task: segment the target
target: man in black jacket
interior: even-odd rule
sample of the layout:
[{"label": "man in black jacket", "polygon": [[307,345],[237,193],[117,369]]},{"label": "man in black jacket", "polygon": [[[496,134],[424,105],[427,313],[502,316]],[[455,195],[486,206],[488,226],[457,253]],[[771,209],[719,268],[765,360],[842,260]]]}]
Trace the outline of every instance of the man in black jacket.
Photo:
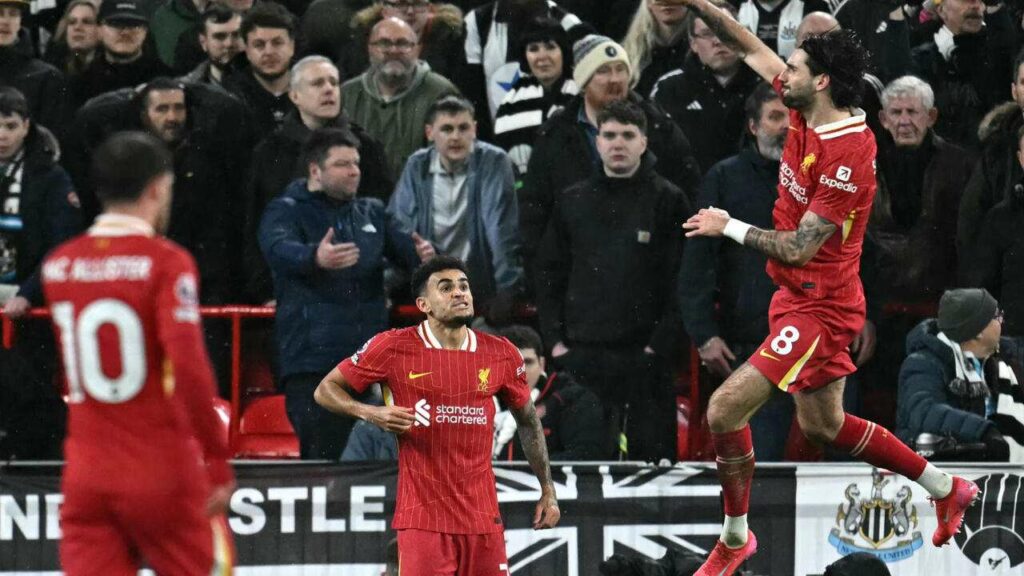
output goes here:
[{"label": "man in black jacket", "polygon": [[574,79],[582,92],[542,126],[535,142],[523,188],[519,191],[520,209],[520,227],[528,276],[532,258],[543,235],[556,198],[561,192],[577,182],[602,173],[602,163],[596,148],[598,114],[611,103],[627,100],[640,108],[644,115],[648,148],[660,160],[653,170],[687,195],[689,201],[695,199],[700,172],[689,142],[682,132],[661,108],[630,91],[628,87],[631,68],[626,52],[621,46],[604,37],[591,35],[578,42],[574,50],[575,65]]},{"label": "man in black jacket", "polygon": [[266,302],[272,298],[272,287],[269,271],[256,244],[257,231],[266,205],[274,198],[281,194],[291,181],[306,174],[307,168],[299,151],[314,129],[330,127],[345,129],[358,139],[360,147],[360,173],[359,197],[377,198],[386,202],[395,186],[388,173],[383,146],[360,126],[350,121],[341,108],[340,80],[338,68],[324,56],[308,56],[295,64],[291,69],[289,98],[297,109],[286,117],[282,126],[262,141],[254,151],[247,198],[246,219],[246,297],[256,303]]},{"label": "man in black jacket", "polygon": [[678,188],[654,171],[655,156],[647,151],[646,117],[637,104],[617,102],[605,106],[598,116],[597,146],[602,160],[601,171],[559,193],[537,259],[537,302],[542,332],[551,349],[550,358],[571,371],[604,402],[606,438],[611,442],[622,430],[629,439],[628,458],[657,461],[674,455],[674,400],[672,394],[670,360],[676,356],[677,337],[680,330],[675,294],[676,277],[683,247],[682,223],[692,211],[687,198]]},{"label": "man in black jacket", "polygon": [[[540,336],[529,326],[513,325],[503,329],[499,333],[517,347],[523,357],[526,378],[544,431],[549,456],[552,461],[575,461],[600,460],[604,455],[604,438],[601,432],[602,410],[600,401],[592,391],[580,385],[566,372],[548,371]],[[495,460],[526,460],[525,455],[516,432],[517,426],[514,418],[507,410],[495,416],[495,439],[493,451]]]},{"label": "man in black jacket", "polygon": [[63,75],[54,67],[34,57],[33,47],[28,32],[22,26],[22,17],[28,14],[29,0],[1,0],[0,5],[0,86],[10,86],[22,93],[28,102],[33,122],[46,127],[61,136],[70,115],[67,87]]}]

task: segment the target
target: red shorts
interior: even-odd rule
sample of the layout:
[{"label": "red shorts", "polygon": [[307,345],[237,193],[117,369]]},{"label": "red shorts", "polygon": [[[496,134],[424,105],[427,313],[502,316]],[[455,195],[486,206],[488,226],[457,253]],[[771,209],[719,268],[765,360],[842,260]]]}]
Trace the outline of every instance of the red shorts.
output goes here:
[{"label": "red shorts", "polygon": [[193,576],[228,575],[232,573],[234,549],[225,517],[209,518],[205,513],[203,499],[178,495],[126,495],[78,489],[65,485],[61,515],[62,537],[59,550],[62,568],[67,576],[101,575],[106,576],[135,576],[143,563],[158,574]]},{"label": "red shorts", "polygon": [[863,298],[849,304],[829,299],[810,299],[798,296],[784,289],[779,289],[772,298],[769,314],[769,335],[748,362],[783,391],[794,392],[818,388],[853,373],[856,369],[850,357],[849,346],[862,329],[865,320]]},{"label": "red shorts", "polygon": [[510,576],[509,572],[503,531],[485,534],[449,534],[413,529],[398,530],[399,576]]}]

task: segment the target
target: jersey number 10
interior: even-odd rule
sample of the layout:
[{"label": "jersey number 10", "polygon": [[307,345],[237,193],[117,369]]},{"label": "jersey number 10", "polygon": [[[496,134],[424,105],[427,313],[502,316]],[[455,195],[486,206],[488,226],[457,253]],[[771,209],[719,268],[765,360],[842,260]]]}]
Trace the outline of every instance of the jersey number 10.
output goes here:
[{"label": "jersey number 10", "polygon": [[[61,333],[62,352],[69,389],[69,402],[80,403],[85,400],[85,393],[96,400],[105,403],[118,403],[128,401],[139,393],[144,386],[147,372],[142,324],[135,310],[120,300],[112,299],[102,299],[90,303],[81,310],[76,321],[74,307],[71,302],[57,302],[52,307],[53,318]],[[104,373],[99,340],[99,329],[105,325],[113,326],[117,335],[117,349],[120,355],[121,374],[113,378]]]}]

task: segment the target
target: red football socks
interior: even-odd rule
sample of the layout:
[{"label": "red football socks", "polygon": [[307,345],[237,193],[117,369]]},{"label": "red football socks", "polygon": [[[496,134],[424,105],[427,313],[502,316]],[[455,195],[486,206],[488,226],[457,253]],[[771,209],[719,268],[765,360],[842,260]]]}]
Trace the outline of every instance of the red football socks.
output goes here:
[{"label": "red football socks", "polygon": [[751,481],[754,469],[754,455],[750,429],[748,425],[739,430],[720,434],[711,434],[717,456],[716,460],[720,483],[722,487],[725,515],[734,517],[744,515],[748,512]]},{"label": "red football socks", "polygon": [[850,414],[845,414],[844,423],[832,444],[837,448],[849,452],[853,457],[858,458],[870,464],[896,472],[912,480],[916,480],[924,471],[927,461],[895,437],[889,430],[872,422],[860,419]]}]

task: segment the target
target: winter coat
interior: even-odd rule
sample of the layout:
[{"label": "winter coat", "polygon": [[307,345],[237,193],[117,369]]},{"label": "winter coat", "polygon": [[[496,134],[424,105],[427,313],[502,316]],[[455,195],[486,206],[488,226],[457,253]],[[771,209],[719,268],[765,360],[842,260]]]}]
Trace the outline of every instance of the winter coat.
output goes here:
[{"label": "winter coat", "polygon": [[1024,336],[1024,226],[1024,184],[1018,184],[1007,198],[998,204],[989,212],[981,226],[980,233],[974,247],[962,257],[966,285],[986,288],[999,302],[1004,309],[1004,333],[1017,337]]},{"label": "winter coat", "polygon": [[649,63],[636,73],[637,81],[633,91],[647,99],[653,99],[653,91],[658,81],[666,75],[684,66],[690,51],[688,35],[682,34],[674,44],[665,46],[661,45],[655,45],[651,47],[649,55]]},{"label": "winter coat", "polygon": [[[462,12],[455,5],[431,2],[431,15],[425,26],[420,39],[421,45],[420,59],[428,63],[432,71],[453,81],[461,77],[463,62],[463,23]],[[331,55],[336,57],[342,78],[352,78],[365,72],[369,66],[368,45],[371,28],[382,19],[382,4],[375,4],[358,12],[352,19],[350,25],[352,29],[351,41],[337,44],[337,50]]]},{"label": "winter coat", "polygon": [[[956,376],[954,353],[950,347],[938,339],[938,328],[936,319],[927,319],[914,328],[907,337],[906,346],[908,355],[900,368],[897,402],[897,414],[896,435],[911,447],[921,433],[952,436],[961,442],[979,442],[986,431],[995,424],[986,418],[984,398],[957,397],[950,389],[949,384]],[[986,375],[987,383],[991,390],[994,385]],[[996,361],[990,357],[989,362]]]},{"label": "winter coat", "polygon": [[855,31],[870,53],[871,66],[876,75],[884,82],[888,82],[905,73],[910,67],[910,46],[909,24],[907,20],[896,21],[888,18],[895,6],[888,0],[829,0],[829,4],[836,5],[834,15],[843,29]]},{"label": "winter coat", "polygon": [[708,67],[703,64],[695,54],[690,54],[683,66],[661,77],[652,90],[651,99],[661,106],[680,128],[689,141],[702,174],[717,162],[735,154],[738,150],[746,132],[745,101],[761,80],[749,67],[741,62],[736,74],[726,86],[722,86]]},{"label": "winter coat", "polygon": [[[249,299],[257,303],[265,302],[272,297],[272,285],[269,271],[256,244],[257,233],[264,209],[271,200],[283,193],[286,187],[297,178],[306,176],[308,168],[301,158],[301,149],[312,131],[303,124],[298,112],[293,112],[285,121],[283,126],[262,141],[254,151],[247,193],[246,224],[246,237],[248,248],[246,255],[246,292]],[[385,202],[393,190],[394,182],[388,174],[383,146],[360,126],[351,122],[342,114],[330,126],[349,130],[359,142],[360,167],[361,175],[357,196],[377,198]]]},{"label": "winter coat", "polygon": [[[559,194],[571,186],[603,171],[600,161],[588,140],[585,130],[591,125],[583,126],[581,118],[582,96],[577,96],[542,126],[535,141],[527,175],[519,193],[524,257],[530,263],[545,232],[549,216]],[[659,106],[632,93],[630,99],[641,107],[647,119],[648,149],[660,160],[655,168],[658,174],[683,191],[691,202],[695,200],[700,173],[689,142],[680,129]]]},{"label": "winter coat", "polygon": [[517,81],[498,108],[494,124],[494,143],[509,153],[517,173],[519,180],[525,176],[536,136],[540,128],[548,118],[567,104],[579,92],[575,82],[570,78],[561,79],[549,89],[545,89],[538,79],[528,74],[523,74]]},{"label": "winter coat", "polygon": [[69,85],[72,106],[77,109],[96,96],[122,88],[134,88],[160,76],[172,76],[172,71],[150,51],[145,48],[139,59],[129,63],[111,63],[107,59],[101,46],[89,66],[78,76],[71,79]]},{"label": "winter coat", "polygon": [[53,133],[62,138],[73,112],[70,102],[68,87],[63,74],[51,65],[33,57],[31,44],[24,38],[11,47],[0,47],[0,86],[9,86],[18,89],[25,97],[28,103],[30,116],[34,122],[50,129]]},{"label": "winter coat", "polygon": [[60,150],[55,137],[43,127],[32,125],[24,145],[25,152],[21,185],[19,213],[22,220],[22,230],[17,243],[17,251],[15,280],[20,284],[19,294],[37,306],[43,304],[43,296],[37,270],[47,253],[59,244],[80,232],[83,227],[79,201],[70,178],[58,162]]},{"label": "winter coat", "polygon": [[1014,187],[1024,174],[1017,156],[1019,131],[1024,125],[1024,112],[1016,102],[1007,102],[998,106],[988,113],[978,130],[981,152],[962,196],[958,221],[958,248],[962,254],[970,253],[988,212],[992,207],[1011,196]]},{"label": "winter coat", "polygon": [[977,129],[986,112],[1009,97],[1009,82],[1016,43],[1013,25],[1006,9],[985,16],[987,27],[977,34],[963,34],[955,37],[956,46],[949,61],[943,57],[934,41],[915,47],[912,51],[912,73],[929,83],[935,93],[935,106],[939,111],[939,118],[934,127],[935,132],[949,141],[970,148],[978,147]]},{"label": "winter coat", "polygon": [[[957,210],[962,192],[968,180],[974,156],[968,151],[929,132],[921,146],[910,154],[903,152],[886,139],[880,147],[877,159],[877,175],[878,187],[869,224],[869,232],[879,247],[880,273],[886,280],[885,295],[901,301],[937,301],[943,291],[956,285],[957,256],[956,247]],[[917,163],[924,163],[920,189],[919,214],[914,223],[899,222],[894,214],[895,195],[907,194],[907,188],[901,180],[905,177],[918,178],[918,173],[902,175],[902,170]]]},{"label": "winter coat", "polygon": [[201,14],[192,0],[171,0],[157,8],[150,22],[149,32],[154,40],[158,56],[164,64],[173,69],[178,69],[176,61],[176,51],[179,39],[184,33],[193,31],[201,21]]},{"label": "winter coat", "polygon": [[575,343],[598,346],[649,346],[661,354],[672,354],[679,328],[676,300],[676,281],[683,248],[684,237],[681,225],[692,213],[691,204],[679,189],[656,172],[656,158],[648,151],[635,175],[628,178],[611,178],[601,172],[569,187],[558,196],[537,256],[535,290],[542,337],[550,345],[564,341],[570,348]]},{"label": "winter coat", "polygon": [[[304,178],[291,183],[283,194],[272,201],[265,210],[259,231],[259,244],[272,272],[276,299],[275,333],[282,378],[301,373],[325,373],[377,333],[388,328],[388,316],[384,286],[385,259],[408,271],[421,263],[411,236],[387,211],[380,199],[356,197],[347,201],[339,201],[320,193],[309,192]],[[354,242],[360,250],[359,260],[354,266],[340,270],[323,270],[316,263],[317,247],[329,228],[335,229],[335,242]]]},{"label": "winter coat", "polygon": [[425,133],[427,110],[440,97],[459,93],[454,85],[442,76],[433,72],[428,64],[420,61],[410,87],[403,93],[387,101],[381,96],[373,79],[365,73],[344,83],[341,88],[343,110],[350,120],[362,126],[385,146],[390,177],[397,180],[401,174],[406,162],[413,153],[426,144]]},{"label": "winter coat", "polygon": [[[680,308],[686,329],[695,344],[700,345],[715,336],[722,337],[728,344],[760,343],[768,332],[768,313],[770,302],[776,288],[766,271],[767,256],[724,238],[695,237],[688,240],[681,266],[678,287]],[[777,195],[776,190],[779,162],[764,158],[751,143],[736,155],[714,165],[705,177],[696,206],[713,206],[726,210],[733,217],[763,229],[773,229],[772,213]]]},{"label": "winter coat", "polygon": [[[514,291],[523,279],[519,251],[518,213],[512,164],[505,152],[495,146],[477,140],[467,163],[467,178],[465,183],[468,205],[464,225],[470,228],[470,253],[466,263],[475,299],[481,303],[498,291]],[[418,151],[410,157],[388,206],[388,211],[401,223],[428,241],[434,242],[433,205],[433,175],[429,170],[436,154],[435,147],[431,146]]]},{"label": "winter coat", "polygon": [[250,69],[240,69],[224,79],[222,84],[224,89],[236,96],[247,106],[250,116],[249,123],[255,136],[255,142],[260,141],[282,126],[285,118],[296,109],[294,104],[290,99],[287,91],[278,96],[269,92],[259,83]]}]

